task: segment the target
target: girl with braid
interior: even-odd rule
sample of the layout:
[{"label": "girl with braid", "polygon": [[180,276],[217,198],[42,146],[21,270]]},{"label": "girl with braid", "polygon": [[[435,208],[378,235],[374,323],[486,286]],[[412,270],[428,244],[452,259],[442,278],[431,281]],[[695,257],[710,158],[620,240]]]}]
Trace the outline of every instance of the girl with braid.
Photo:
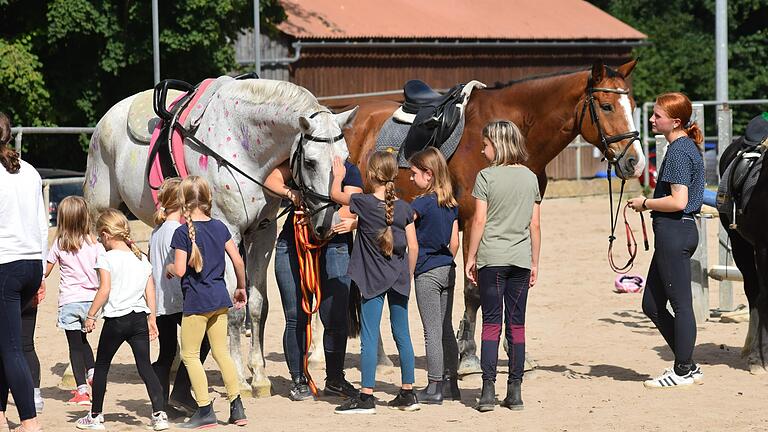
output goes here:
[{"label": "girl with braid", "polygon": [[97,257],[95,266],[99,277],[99,287],[88,311],[83,330],[89,333],[95,330],[97,315],[101,310],[104,322],[98,345],[92,389],[93,395],[91,412],[78,420],[75,425],[79,429],[104,430],[103,403],[106,390],[106,381],[112,359],[122,344],[126,341],[131,347],[139,374],[146,386],[152,404],[152,426],[155,431],[169,429],[167,416],[163,409],[163,398],[161,385],[151,366],[149,342],[157,337],[155,313],[155,290],[150,263],[131,238],[127,219],[119,210],[107,209],[99,216],[96,229],[99,239],[107,252]]},{"label": "girl with braid", "polygon": [[[184,297],[182,309],[181,330],[181,354],[188,373],[197,404],[197,412],[181,427],[193,429],[215,426],[218,422],[209,396],[207,379],[200,357],[201,342],[207,334],[212,354],[221,371],[230,404],[229,423],[244,427],[247,422],[239,390],[239,383],[234,363],[229,354],[227,335],[227,312],[230,307],[242,308],[246,301],[244,263],[227,227],[221,221],[211,218],[212,201],[210,188],[206,180],[198,176],[189,176],[180,183],[179,191],[185,223],[177,228],[171,241],[171,248],[175,249],[174,263],[168,265],[168,272],[181,278],[181,289]],[[233,298],[229,296],[224,278],[225,268],[225,255],[229,256],[234,267],[237,283]]]},{"label": "girl with braid", "polygon": [[362,297],[361,316],[361,356],[362,388],[360,393],[350,398],[334,410],[338,414],[375,414],[375,401],[373,396],[381,318],[385,296],[389,305],[392,331],[400,357],[402,387],[396,398],[388,403],[390,408],[406,411],[415,411],[421,409],[413,389],[414,375],[414,355],[409,332],[408,315],[408,301],[411,280],[418,256],[418,247],[412,207],[395,196],[394,181],[399,170],[394,156],[387,152],[374,152],[367,162],[367,180],[370,193],[347,194],[342,192],[342,182],[347,171],[343,162],[339,157],[334,160],[332,189],[331,194],[335,201],[343,205],[349,205],[350,211],[358,216],[358,229],[347,273],[358,285]]}]

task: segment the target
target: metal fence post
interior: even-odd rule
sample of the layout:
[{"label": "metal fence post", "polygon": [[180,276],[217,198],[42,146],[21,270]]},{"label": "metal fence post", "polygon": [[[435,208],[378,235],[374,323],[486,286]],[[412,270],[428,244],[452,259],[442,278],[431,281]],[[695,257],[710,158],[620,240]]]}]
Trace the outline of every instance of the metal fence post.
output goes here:
[{"label": "metal fence post", "polygon": [[22,146],[23,128],[19,128],[19,129],[15,137],[15,149],[17,153],[21,156],[22,148]]},{"label": "metal fence post", "polygon": [[[727,102],[717,106],[718,151],[718,165],[722,152],[731,143],[732,133],[732,113]],[[726,279],[719,282],[719,312],[734,311],[733,298],[733,292],[732,283]],[[723,244],[727,244],[728,238],[726,230],[720,224],[718,232],[719,243],[718,252],[718,261],[720,265],[728,266],[733,265],[731,258]]]},{"label": "metal fence post", "polygon": [[710,216],[702,214],[696,218],[699,241],[697,249],[691,258],[691,283],[693,306],[696,323],[700,326],[708,320],[709,316],[709,280],[707,268],[708,259],[707,250],[707,220]]}]

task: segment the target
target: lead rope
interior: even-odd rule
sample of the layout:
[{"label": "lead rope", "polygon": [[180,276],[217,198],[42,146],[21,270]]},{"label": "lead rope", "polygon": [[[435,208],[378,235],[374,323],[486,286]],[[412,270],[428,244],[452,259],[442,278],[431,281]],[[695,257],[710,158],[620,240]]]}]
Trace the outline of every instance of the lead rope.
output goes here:
[{"label": "lead rope", "polygon": [[[322,247],[326,245],[327,240],[318,244],[312,243],[309,232],[308,225],[302,221],[308,216],[294,213],[294,233],[300,273],[300,284],[302,295],[301,305],[303,310],[307,315],[305,351],[303,362],[304,373],[308,381],[308,385],[314,396],[318,397],[318,389],[309,371],[308,362],[312,338],[312,330],[311,325],[312,315],[318,311],[322,298],[319,258]],[[314,308],[312,304],[314,296],[315,302]]]},{"label": "lead rope", "polygon": [[[609,162],[607,170],[607,177],[609,185],[609,192],[611,233],[609,237],[608,258],[609,265],[614,272],[620,274],[625,274],[632,269],[637,253],[637,243],[633,232],[627,218],[627,213],[628,203],[623,206],[623,216],[627,241],[627,248],[629,255],[627,263],[620,267],[615,264],[613,256],[613,242],[616,238],[615,231],[618,224],[618,218],[621,205],[617,206],[615,214],[614,213],[611,176],[612,164]],[[644,242],[644,247],[647,252],[649,249],[649,245],[644,217],[641,211],[640,216]],[[619,198],[619,204],[622,199],[626,180],[622,179]]]}]

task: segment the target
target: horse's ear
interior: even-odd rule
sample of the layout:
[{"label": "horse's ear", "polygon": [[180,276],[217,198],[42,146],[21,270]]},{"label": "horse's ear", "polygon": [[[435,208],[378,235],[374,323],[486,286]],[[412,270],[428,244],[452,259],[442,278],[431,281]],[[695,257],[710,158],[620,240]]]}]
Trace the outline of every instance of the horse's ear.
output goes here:
[{"label": "horse's ear", "polygon": [[311,128],[312,128],[311,121],[308,117],[303,116],[299,116],[299,124],[300,128],[303,133],[309,133]]},{"label": "horse's ear", "polygon": [[593,65],[592,70],[592,78],[594,85],[602,81],[605,75],[605,66],[602,60],[596,60]]},{"label": "horse's ear", "polygon": [[618,67],[617,71],[620,74],[625,78],[628,78],[631,74],[637,63],[639,59],[634,59]]},{"label": "horse's ear", "polygon": [[355,107],[351,109],[341,113],[335,115],[335,119],[340,128],[343,129],[351,125],[355,118],[359,109],[359,106],[355,106]]}]

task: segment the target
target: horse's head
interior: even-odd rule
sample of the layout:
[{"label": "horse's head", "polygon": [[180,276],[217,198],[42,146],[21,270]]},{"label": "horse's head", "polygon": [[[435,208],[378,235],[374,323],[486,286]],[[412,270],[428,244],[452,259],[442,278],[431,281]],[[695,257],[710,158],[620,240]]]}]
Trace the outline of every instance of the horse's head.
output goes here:
[{"label": "horse's head", "polygon": [[291,155],[291,170],[294,181],[302,193],[304,205],[310,216],[312,234],[318,239],[323,240],[331,237],[332,233],[330,229],[333,221],[333,215],[338,207],[329,197],[332,178],[332,164],[334,157],[338,156],[344,160],[348,157],[349,153],[342,129],[352,122],[359,108],[355,107],[351,110],[338,114],[334,114],[329,111],[319,111],[309,116],[303,116],[299,117],[300,137],[296,142]]},{"label": "horse's head", "polygon": [[634,60],[620,66],[615,70],[607,67],[600,61],[595,62],[587,82],[583,99],[577,107],[577,120],[580,134],[589,142],[596,146],[610,163],[614,165],[617,174],[622,180],[642,175],[646,162],[642,149],[638,131],[633,120],[633,112],[635,105],[627,79],[638,61]]}]

